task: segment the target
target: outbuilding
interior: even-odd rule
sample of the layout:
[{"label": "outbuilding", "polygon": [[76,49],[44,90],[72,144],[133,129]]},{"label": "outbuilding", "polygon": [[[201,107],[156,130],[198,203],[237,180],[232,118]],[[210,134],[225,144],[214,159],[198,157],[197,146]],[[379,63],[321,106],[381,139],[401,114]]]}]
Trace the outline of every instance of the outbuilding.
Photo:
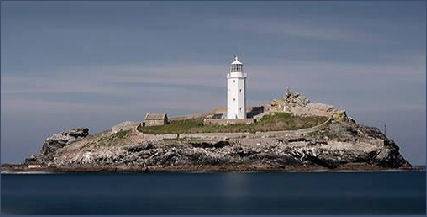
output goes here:
[{"label": "outbuilding", "polygon": [[147,113],[145,116],[144,123],[143,121],[143,126],[155,126],[164,125],[168,123],[167,113]]}]

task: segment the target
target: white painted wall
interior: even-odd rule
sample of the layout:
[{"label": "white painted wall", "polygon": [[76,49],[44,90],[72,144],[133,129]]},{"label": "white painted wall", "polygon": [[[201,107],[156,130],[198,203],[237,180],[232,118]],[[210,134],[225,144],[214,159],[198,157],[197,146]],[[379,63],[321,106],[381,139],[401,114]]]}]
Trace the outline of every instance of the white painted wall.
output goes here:
[{"label": "white painted wall", "polygon": [[[246,93],[246,82],[245,82],[247,75],[243,71],[243,64],[237,60],[237,56],[233,62],[229,72],[227,75],[227,86],[228,90],[227,95],[227,119],[246,119],[246,97],[245,99]],[[233,65],[237,64],[241,65],[238,71],[232,71]]]}]

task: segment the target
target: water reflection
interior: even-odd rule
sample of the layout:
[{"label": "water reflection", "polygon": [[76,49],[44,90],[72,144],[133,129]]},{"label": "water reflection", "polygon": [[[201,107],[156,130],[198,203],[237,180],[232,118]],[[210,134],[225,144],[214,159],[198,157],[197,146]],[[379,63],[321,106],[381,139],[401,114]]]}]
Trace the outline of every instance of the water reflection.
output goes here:
[{"label": "water reflection", "polygon": [[199,174],[189,173],[117,174],[67,174],[45,175],[2,175],[1,190],[1,198],[2,212],[14,214],[421,214],[425,213],[425,172],[388,172],[386,173],[203,173]]}]

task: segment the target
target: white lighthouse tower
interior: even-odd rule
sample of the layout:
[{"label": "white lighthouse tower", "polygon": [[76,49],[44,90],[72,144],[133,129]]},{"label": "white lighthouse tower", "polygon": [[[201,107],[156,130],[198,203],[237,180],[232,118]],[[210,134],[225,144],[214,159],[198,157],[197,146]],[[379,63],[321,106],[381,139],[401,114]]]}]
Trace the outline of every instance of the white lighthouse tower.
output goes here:
[{"label": "white lighthouse tower", "polygon": [[243,70],[243,65],[235,55],[234,60],[231,64],[230,70],[227,75],[228,97],[227,119],[246,119],[246,97],[245,99],[246,91],[246,82],[245,82],[247,75]]}]

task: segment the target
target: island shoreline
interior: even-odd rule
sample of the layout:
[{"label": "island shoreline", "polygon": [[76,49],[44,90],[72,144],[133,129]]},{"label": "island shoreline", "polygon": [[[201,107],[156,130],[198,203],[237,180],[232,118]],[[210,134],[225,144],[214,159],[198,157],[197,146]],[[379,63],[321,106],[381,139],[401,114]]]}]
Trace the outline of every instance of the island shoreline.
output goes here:
[{"label": "island shoreline", "polygon": [[261,167],[245,166],[241,165],[236,168],[236,166],[196,166],[158,166],[136,167],[123,167],[121,166],[113,167],[45,167],[41,166],[36,168],[30,168],[24,165],[2,165],[1,174],[61,174],[65,173],[69,174],[76,173],[133,173],[137,174],[146,173],[146,174],[153,173],[231,173],[273,172],[283,173],[292,172],[308,172],[306,173],[315,172],[397,172],[426,171],[424,166],[393,168],[374,167],[371,165],[348,165],[335,168],[327,168],[314,165],[301,166],[273,167]]},{"label": "island shoreline", "polygon": [[45,140],[39,153],[28,158],[21,164],[3,164],[0,171],[21,173],[38,171],[43,172],[133,172],[137,173],[152,172],[264,172],[272,171],[291,172],[332,171],[368,171],[413,170],[413,166],[400,154],[398,145],[378,129],[359,124],[343,110],[327,104],[313,103],[300,93],[286,89],[282,97],[260,106],[257,114],[252,114],[255,123],[248,124],[210,124],[210,120],[224,120],[228,123],[228,119],[212,119],[216,114],[224,114],[215,109],[202,115],[193,114],[183,118],[167,120],[166,115],[156,115],[163,118],[161,123],[151,127],[147,121],[141,122],[126,121],[114,126],[109,130],[94,134],[89,134],[89,128],[76,128],[53,134]]}]

